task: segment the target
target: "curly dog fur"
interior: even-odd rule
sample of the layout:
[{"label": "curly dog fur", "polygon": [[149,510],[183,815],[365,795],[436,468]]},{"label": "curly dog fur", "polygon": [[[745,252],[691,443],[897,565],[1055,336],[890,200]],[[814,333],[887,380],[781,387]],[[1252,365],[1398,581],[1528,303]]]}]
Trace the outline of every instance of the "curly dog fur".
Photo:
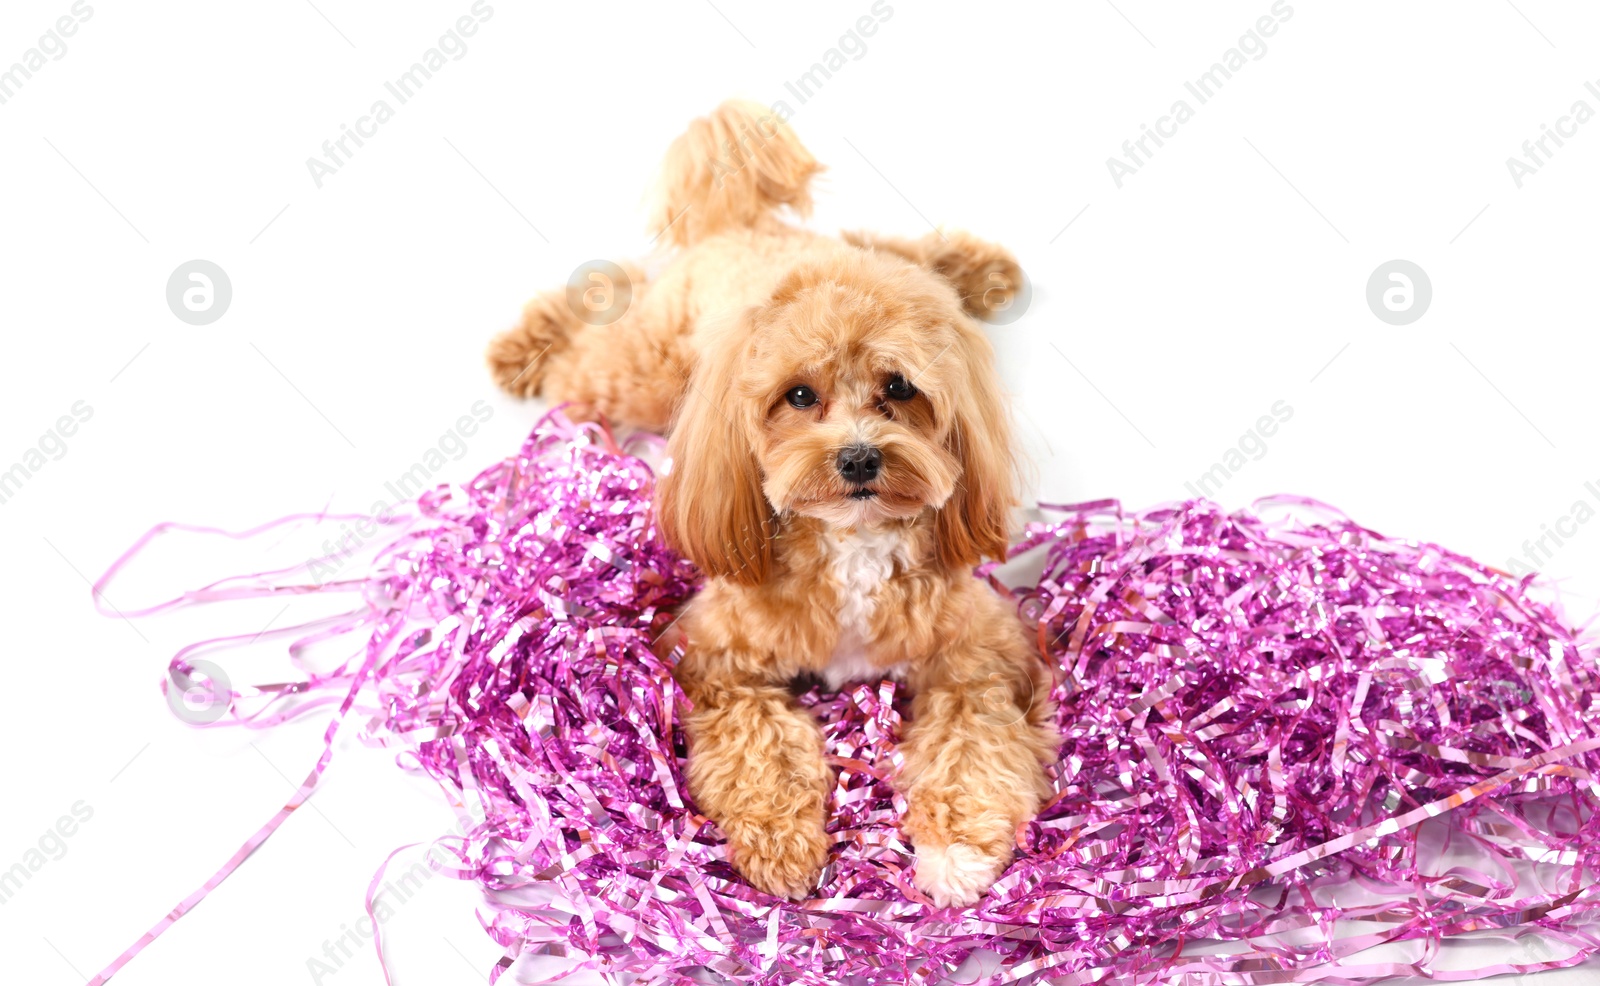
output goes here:
[{"label": "curly dog fur", "polygon": [[667,152],[654,227],[677,253],[654,281],[628,274],[632,294],[627,313],[612,325],[587,325],[557,290],[530,301],[520,325],[493,342],[489,361],[497,381],[511,393],[569,402],[621,422],[669,432],[670,469],[659,482],[657,520],[665,537],[704,571],[707,583],[681,614],[684,652],[675,674],[688,698],[689,788],[697,804],[726,834],[731,863],[757,888],[792,898],[809,894],[833,844],[825,829],[832,780],[817,722],[791,697],[789,683],[809,674],[833,687],[887,676],[903,681],[913,697],[896,784],[908,802],[903,826],[917,853],[914,884],[940,906],[970,904],[990,886],[1011,860],[1017,827],[1034,816],[1050,791],[1043,769],[1058,747],[1048,695],[1052,682],[1010,606],[971,573],[983,557],[1003,558],[1018,490],[1009,421],[998,391],[991,346],[974,318],[1021,287],[1021,271],[1005,249],[958,232],[907,239],[854,232],[830,238],[785,222],[783,213],[809,214],[809,181],[821,168],[784,123],[757,107],[735,101],[694,122]]}]

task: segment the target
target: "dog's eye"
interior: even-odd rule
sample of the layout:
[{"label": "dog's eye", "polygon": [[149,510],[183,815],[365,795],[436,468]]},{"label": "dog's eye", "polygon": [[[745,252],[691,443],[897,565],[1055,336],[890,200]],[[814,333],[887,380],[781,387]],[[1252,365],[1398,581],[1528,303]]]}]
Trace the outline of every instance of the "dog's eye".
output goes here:
[{"label": "dog's eye", "polygon": [[885,395],[894,401],[907,401],[916,395],[916,388],[901,375],[897,374],[890,378],[885,387]]},{"label": "dog's eye", "polygon": [[787,391],[785,396],[788,403],[798,409],[808,408],[816,404],[818,399],[814,391],[809,387],[803,385],[794,387]]}]

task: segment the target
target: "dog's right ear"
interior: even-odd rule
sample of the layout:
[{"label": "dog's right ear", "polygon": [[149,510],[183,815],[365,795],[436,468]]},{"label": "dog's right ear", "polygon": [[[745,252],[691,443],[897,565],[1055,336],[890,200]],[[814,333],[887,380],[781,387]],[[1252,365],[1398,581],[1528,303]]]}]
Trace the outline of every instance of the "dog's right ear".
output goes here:
[{"label": "dog's right ear", "polygon": [[656,521],[668,544],[697,565],[708,576],[745,584],[756,584],[766,579],[770,566],[774,516],[762,490],[760,470],[745,427],[746,414],[733,385],[749,344],[749,312],[716,336],[703,351],[678,406],[667,444],[672,468],[657,482]]}]

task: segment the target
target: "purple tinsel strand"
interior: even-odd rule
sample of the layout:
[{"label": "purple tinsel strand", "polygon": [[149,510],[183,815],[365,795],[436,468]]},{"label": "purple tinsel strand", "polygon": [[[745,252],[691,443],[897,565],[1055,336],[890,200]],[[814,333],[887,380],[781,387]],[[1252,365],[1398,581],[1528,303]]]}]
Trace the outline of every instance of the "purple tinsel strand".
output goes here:
[{"label": "purple tinsel strand", "polygon": [[[598,425],[574,426],[557,412],[541,421],[516,457],[418,501],[421,521],[382,551],[362,590],[365,606],[330,632],[372,632],[373,674],[314,676],[291,692],[250,689],[231,694],[233,719],[254,722],[275,702],[358,693],[369,740],[391,745],[444,786],[461,819],[455,874],[478,881],[492,903],[485,927],[506,950],[497,978],[525,954],[572,955],[613,982],[690,983],[699,968],[750,984],[939,984],[977,948],[1004,960],[989,982],[1258,984],[1288,982],[1364,983],[1399,974],[1455,979],[1574,965],[1596,952],[1600,714],[1595,647],[1531,594],[1530,585],[1435,545],[1387,539],[1310,500],[1283,498],[1257,505],[1278,521],[1197,500],[1127,515],[1112,501],[1055,509],[1063,519],[1030,526],[1013,554],[1045,553],[1037,584],[1008,592],[1060,678],[1055,693],[1065,743],[1050,775],[1057,794],[1019,833],[1017,861],[972,909],[937,909],[912,886],[913,852],[897,828],[903,802],[892,787],[904,699],[892,681],[799,696],[823,723],[829,760],[838,770],[830,827],[837,844],[813,898],[783,902],[750,888],[727,863],[717,828],[688,801],[679,718],[685,702],[655,644],[698,585],[695,568],[665,547],[650,517],[654,472]],[[1436,962],[1446,941],[1462,935],[1516,937],[1533,929],[1568,946],[1562,958],[1450,971]],[[1386,942],[1416,942],[1409,959],[1362,963],[1360,952]],[[1194,951],[1198,941],[1232,943],[1227,954]],[[246,698],[267,700],[245,716]]]}]

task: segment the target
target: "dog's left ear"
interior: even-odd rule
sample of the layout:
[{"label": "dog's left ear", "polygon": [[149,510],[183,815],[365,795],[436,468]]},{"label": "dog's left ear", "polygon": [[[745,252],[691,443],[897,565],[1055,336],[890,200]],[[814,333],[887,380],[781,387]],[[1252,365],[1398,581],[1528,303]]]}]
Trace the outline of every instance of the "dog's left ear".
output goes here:
[{"label": "dog's left ear", "polygon": [[947,440],[948,449],[962,465],[955,491],[937,513],[935,523],[939,561],[949,568],[971,568],[987,557],[1004,561],[1009,542],[1012,511],[1019,499],[1017,469],[1008,413],[997,387],[992,348],[979,327],[967,319],[959,319],[956,328],[961,337],[958,346],[963,349],[964,379],[957,378],[953,402],[953,419]]}]

